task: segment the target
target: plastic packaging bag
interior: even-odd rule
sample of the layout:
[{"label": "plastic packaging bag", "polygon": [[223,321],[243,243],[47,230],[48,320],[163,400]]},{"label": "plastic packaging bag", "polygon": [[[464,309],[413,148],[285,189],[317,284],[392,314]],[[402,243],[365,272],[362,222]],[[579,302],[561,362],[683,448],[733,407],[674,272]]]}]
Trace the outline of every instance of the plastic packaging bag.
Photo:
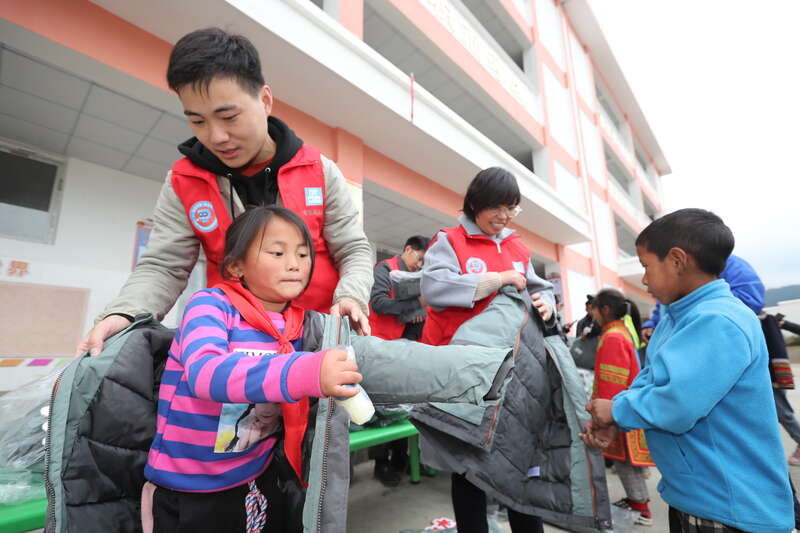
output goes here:
[{"label": "plastic packaging bag", "polygon": [[636,518],[638,517],[638,513],[613,505],[611,507],[611,513],[613,528],[613,533],[630,533],[633,531]]},{"label": "plastic packaging bag", "polygon": [[45,491],[43,477],[42,473],[37,473],[26,470],[10,470],[0,469],[0,504],[14,504],[34,499],[45,498]]},{"label": "plastic packaging bag", "polygon": [[5,471],[19,471],[23,470],[42,471],[44,458],[48,411],[54,383],[62,369],[59,370],[21,387],[0,397],[0,419],[3,423],[0,433],[0,470]]}]

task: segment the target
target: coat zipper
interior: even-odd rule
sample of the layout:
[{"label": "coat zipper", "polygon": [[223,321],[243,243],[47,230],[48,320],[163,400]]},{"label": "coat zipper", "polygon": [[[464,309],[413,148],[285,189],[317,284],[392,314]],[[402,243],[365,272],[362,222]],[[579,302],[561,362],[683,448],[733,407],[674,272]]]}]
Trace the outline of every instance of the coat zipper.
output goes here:
[{"label": "coat zipper", "polygon": [[[327,468],[327,460],[329,445],[329,431],[335,407],[335,402],[329,400],[328,409],[326,416],[325,430],[323,444],[323,454],[321,468],[320,494],[317,513],[317,533],[321,533],[322,519],[322,513],[324,505],[324,497],[327,484],[328,473]],[[342,318],[338,316],[337,321],[337,327],[336,346],[340,344],[341,340]]]},{"label": "coat zipper", "polygon": [[[494,409],[492,419],[486,439],[482,444],[487,445],[491,442],[496,425],[498,415],[501,402],[498,402]],[[513,350],[512,349],[513,357],[515,358],[519,350],[521,335],[528,318],[528,313],[525,312],[520,326],[518,332]]]},{"label": "coat zipper", "polygon": [[59,375],[54,383],[51,393],[48,410],[47,421],[48,429],[45,439],[45,461],[44,480],[47,498],[46,518],[45,529],[46,533],[52,533],[56,531],[55,516],[55,491],[53,487],[53,483],[50,478],[51,448],[51,435],[53,428],[52,421],[54,401],[65,369],[59,373]]}]

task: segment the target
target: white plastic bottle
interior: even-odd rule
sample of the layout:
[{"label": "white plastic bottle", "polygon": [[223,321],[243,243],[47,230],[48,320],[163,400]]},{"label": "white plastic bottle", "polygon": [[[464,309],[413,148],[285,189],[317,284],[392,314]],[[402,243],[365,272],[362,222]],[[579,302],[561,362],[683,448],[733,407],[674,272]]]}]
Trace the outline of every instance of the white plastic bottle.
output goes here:
[{"label": "white plastic bottle", "polygon": [[[362,425],[371,419],[375,412],[374,407],[368,395],[360,385],[356,384],[347,384],[342,386],[358,388],[358,393],[352,397],[346,398],[335,398],[336,403],[347,411],[351,421],[356,424]],[[345,346],[337,348],[347,351],[347,360],[355,361],[355,355],[352,346]]]}]

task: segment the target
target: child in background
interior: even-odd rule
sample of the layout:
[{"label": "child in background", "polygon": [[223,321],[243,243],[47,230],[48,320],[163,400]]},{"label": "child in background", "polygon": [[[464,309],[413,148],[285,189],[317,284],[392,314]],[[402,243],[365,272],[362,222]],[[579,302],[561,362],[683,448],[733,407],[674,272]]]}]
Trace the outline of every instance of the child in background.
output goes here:
[{"label": "child in background", "polygon": [[663,317],[648,346],[648,363],[628,389],[616,395],[613,400],[593,399],[586,409],[593,415],[582,438],[591,446],[606,447],[612,443],[617,427],[622,430],[644,429],[653,458],[662,474],[658,492],[669,505],[669,525],[671,533],[734,532],[785,533],[793,530],[794,521],[791,490],[777,423],[768,370],[768,355],[760,325],[755,314],[733,295],[726,281],[718,279],[735,244],[731,230],[715,214],[699,209],[682,209],[654,221],[636,238],[637,253],[645,271],[643,281],[651,294],[665,305]]},{"label": "child in background", "polygon": [[[313,353],[301,351],[304,311],[291,303],[307,286],[314,266],[314,250],[308,229],[296,214],[280,207],[258,207],[238,217],[227,231],[222,269],[224,282],[195,294],[188,303],[167,360],[160,387],[156,433],[144,474],[155,487],[152,505],[155,532],[191,531],[196,532],[244,531],[248,533],[295,531],[302,517],[290,515],[285,496],[279,488],[274,456],[277,446],[282,446],[289,464],[301,480],[301,443],[308,419],[309,397],[351,397],[359,390],[343,386],[362,381],[355,362],[348,361],[344,350],[330,350]],[[252,411],[260,422],[242,432],[245,412]],[[254,427],[262,433],[254,436]]]},{"label": "child in background", "polygon": [[[615,289],[603,289],[593,299],[591,305],[592,317],[602,328],[595,359],[595,378],[592,398],[611,399],[618,393],[628,388],[640,371],[639,362],[632,335],[625,323],[625,317],[630,316],[634,328],[638,331],[640,327],[639,308]],[[604,457],[613,460],[627,497],[613,504],[638,513],[636,524],[652,526],[652,515],[648,506],[649,496],[645,479],[645,467],[654,466],[642,430],[636,430],[629,432],[619,432],[611,445],[605,450]]]}]

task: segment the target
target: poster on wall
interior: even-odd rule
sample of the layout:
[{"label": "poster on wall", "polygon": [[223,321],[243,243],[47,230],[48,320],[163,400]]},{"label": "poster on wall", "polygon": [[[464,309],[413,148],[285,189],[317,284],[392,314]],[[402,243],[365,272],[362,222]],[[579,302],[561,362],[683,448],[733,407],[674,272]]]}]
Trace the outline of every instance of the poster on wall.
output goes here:
[{"label": "poster on wall", "polygon": [[138,221],[137,220],[133,253],[132,270],[134,269],[147,246],[153,225],[152,219],[149,218]]}]

